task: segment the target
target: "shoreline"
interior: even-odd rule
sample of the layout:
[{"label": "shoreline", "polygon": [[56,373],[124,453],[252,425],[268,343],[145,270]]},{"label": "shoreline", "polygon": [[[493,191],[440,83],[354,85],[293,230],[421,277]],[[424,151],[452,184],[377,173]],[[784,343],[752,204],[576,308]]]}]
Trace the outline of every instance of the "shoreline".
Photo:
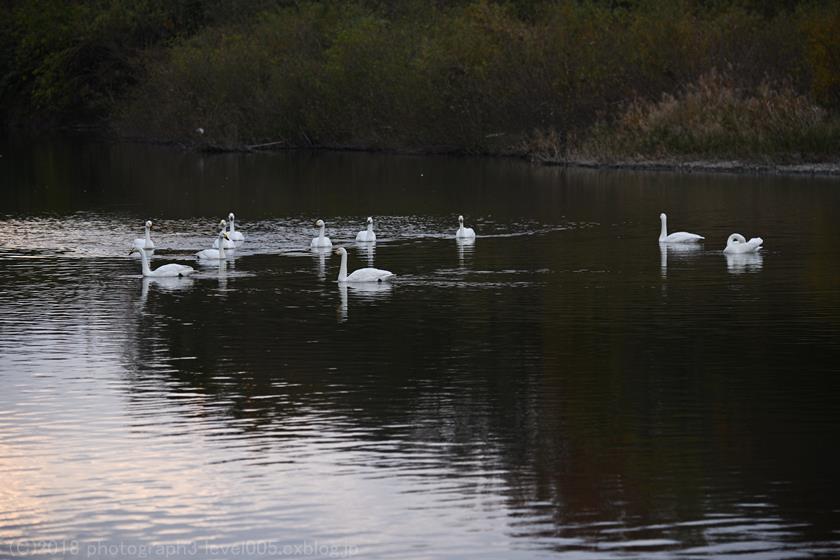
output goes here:
[{"label": "shoreline", "polygon": [[[687,174],[702,173],[745,175],[799,176],[840,178],[840,161],[790,164],[782,163],[764,163],[734,160],[706,160],[702,159],[680,160],[667,159],[657,160],[631,160],[605,161],[578,159],[543,159],[532,153],[506,152],[471,153],[455,148],[425,148],[411,149],[389,148],[374,148],[358,146],[280,146],[275,143],[270,145],[244,146],[232,149],[225,149],[217,147],[201,148],[197,146],[193,148],[210,153],[223,153],[240,152],[247,153],[306,150],[305,151],[359,152],[402,155],[493,158],[491,159],[521,159],[536,165],[582,169],[666,172]],[[191,149],[186,144],[184,149]]]},{"label": "shoreline", "polygon": [[205,153],[209,155],[237,153],[264,153],[302,151],[319,152],[362,152],[372,154],[484,158],[525,160],[535,165],[576,169],[627,171],[664,172],[684,174],[706,173],[715,174],[783,176],[806,176],[830,178],[840,178],[840,161],[801,163],[797,164],[756,162],[728,159],[717,160],[711,159],[635,159],[604,161],[591,159],[542,157],[535,153],[512,150],[493,152],[473,152],[452,146],[408,148],[382,148],[359,145],[317,145],[299,146],[280,141],[270,142],[253,145],[226,146],[205,142],[164,140],[120,135],[98,127],[83,128],[73,127],[29,136],[33,138],[79,134],[114,143],[135,143],[167,147],[181,150]]},{"label": "shoreline", "polygon": [[684,174],[705,173],[744,175],[805,176],[840,178],[840,163],[823,162],[819,163],[783,164],[752,163],[735,160],[697,160],[685,161],[663,160],[650,160],[603,162],[583,160],[567,160],[558,162],[540,162],[546,165],[555,165],[567,167],[607,170],[643,171],[680,173]]}]

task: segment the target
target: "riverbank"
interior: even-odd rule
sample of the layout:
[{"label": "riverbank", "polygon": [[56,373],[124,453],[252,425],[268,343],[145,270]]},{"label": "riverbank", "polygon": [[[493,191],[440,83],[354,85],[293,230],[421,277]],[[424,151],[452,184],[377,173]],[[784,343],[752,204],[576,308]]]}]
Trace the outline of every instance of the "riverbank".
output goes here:
[{"label": "riverbank", "polygon": [[271,142],[258,145],[225,147],[199,142],[187,144],[132,138],[111,137],[115,141],[127,141],[171,146],[178,149],[217,154],[243,152],[250,153],[288,151],[306,151],[359,152],[425,156],[497,158],[522,159],[538,165],[588,169],[644,171],[692,174],[699,173],[735,174],[742,175],[816,176],[840,178],[840,160],[836,161],[801,163],[763,162],[733,160],[673,159],[631,159],[606,161],[578,158],[547,157],[543,154],[512,151],[492,153],[469,153],[453,148],[434,147],[407,149],[372,148],[361,146],[290,146],[283,142]]}]

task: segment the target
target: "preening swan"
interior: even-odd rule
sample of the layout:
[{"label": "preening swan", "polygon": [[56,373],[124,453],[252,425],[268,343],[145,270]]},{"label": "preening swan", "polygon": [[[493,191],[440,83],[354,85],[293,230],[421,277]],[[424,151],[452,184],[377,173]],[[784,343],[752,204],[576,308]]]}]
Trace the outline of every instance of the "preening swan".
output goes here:
[{"label": "preening swan", "polygon": [[753,238],[748,241],[740,234],[736,233],[732,233],[728,238],[726,247],[723,252],[727,254],[735,254],[750,253],[759,251],[762,247],[763,242],[762,238]]},{"label": "preening swan", "polygon": [[367,229],[363,231],[358,232],[356,237],[356,241],[363,242],[376,242],[376,236],[373,230],[373,221],[372,217],[367,217]]},{"label": "preening swan", "polygon": [[315,225],[316,227],[320,228],[318,237],[313,238],[311,242],[310,246],[314,248],[328,248],[333,246],[330,239],[324,236],[325,228],[325,224],[322,219],[318,219]]},{"label": "preening swan", "polygon": [[229,223],[229,229],[228,233],[229,237],[232,242],[244,242],[245,238],[241,232],[235,230],[235,225],[234,223],[235,217],[234,213],[230,212],[228,217]]},{"label": "preening swan", "polygon": [[660,213],[661,226],[661,230],[659,238],[659,243],[685,243],[698,242],[704,240],[704,237],[693,233],[681,232],[676,232],[671,234],[667,234],[667,218],[665,213]]},{"label": "preening swan", "polygon": [[154,270],[150,269],[147,256],[144,251],[135,247],[132,249],[130,254],[139,253],[141,258],[142,268],[142,273],[144,277],[156,277],[154,278],[171,277],[186,276],[194,272],[193,268],[189,266],[176,264],[169,264],[163,265]]},{"label": "preening swan", "polygon": [[334,251],[341,256],[341,262],[339,274],[337,280],[339,282],[379,282],[391,279],[395,275],[389,271],[373,268],[364,268],[353,271],[351,274],[347,275],[347,253],[343,246]]},{"label": "preening swan", "polygon": [[228,241],[228,234],[223,228],[219,233],[218,238],[214,244],[217,248],[203,250],[196,253],[197,258],[201,261],[217,261],[226,259],[225,243],[221,243],[221,241]]},{"label": "preening swan", "polygon": [[147,257],[151,257],[154,252],[155,246],[150,237],[150,230],[152,227],[152,221],[147,220],[145,223],[145,238],[138,238],[134,240],[132,246],[137,249],[144,251]]},{"label": "preening swan", "polygon": [[[221,236],[215,240],[214,239],[213,248],[219,249],[220,242],[223,242],[225,249],[235,249],[236,245],[229,235],[224,239],[222,241]],[[225,220],[221,220],[219,224],[220,230],[224,231],[227,224]]]},{"label": "preening swan", "polygon": [[464,220],[463,216],[459,214],[458,219],[459,223],[459,227],[456,233],[456,238],[475,238],[476,236],[475,231],[471,228],[465,228],[463,224]]}]

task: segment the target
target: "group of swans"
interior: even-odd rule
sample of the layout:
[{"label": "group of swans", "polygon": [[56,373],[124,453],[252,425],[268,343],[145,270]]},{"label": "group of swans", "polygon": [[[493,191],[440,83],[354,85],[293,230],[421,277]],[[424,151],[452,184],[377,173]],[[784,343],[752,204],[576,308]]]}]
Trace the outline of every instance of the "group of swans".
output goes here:
[{"label": "group of swans", "polygon": [[[381,282],[389,280],[395,276],[391,271],[369,267],[359,269],[347,274],[347,250],[340,246],[334,253],[341,256],[341,262],[337,282],[342,283],[360,283]],[[318,219],[315,224],[319,231],[318,236],[311,240],[310,247],[314,249],[323,248],[332,248],[332,241],[325,235],[325,223],[322,219]],[[368,217],[366,221],[366,230],[359,231],[355,238],[357,242],[370,243],[377,241],[373,226],[373,217]],[[463,215],[458,216],[459,227],[454,236],[458,239],[473,239],[477,236],[472,228],[465,228]]]},{"label": "group of swans", "polygon": [[[341,256],[341,262],[337,282],[342,283],[356,283],[379,282],[388,280],[395,276],[392,272],[385,270],[369,267],[356,270],[349,274],[347,272],[347,250],[343,247],[339,247],[334,253]],[[314,249],[331,248],[332,244],[331,240],[325,236],[325,222],[319,218],[314,225],[319,229],[319,235],[311,240],[310,247]],[[355,241],[366,243],[372,243],[376,241],[376,236],[373,230],[373,217],[368,217],[366,221],[366,229],[357,233]]]},{"label": "group of swans", "polygon": [[231,212],[228,216],[228,223],[223,218],[219,224],[219,231],[217,237],[213,243],[212,248],[200,251],[195,254],[199,261],[205,263],[223,262],[228,256],[227,251],[232,251],[244,242],[245,238],[241,232],[235,230],[235,215]]},{"label": "group of swans", "polygon": [[[734,233],[729,236],[725,249],[722,251],[726,254],[736,254],[751,253],[759,251],[762,247],[763,239],[759,237],[753,238],[748,241],[740,233]],[[705,240],[704,237],[693,233],[683,232],[667,233],[667,217],[665,213],[660,214],[661,228],[659,239],[659,244],[672,244],[695,243]]]},{"label": "group of swans", "polygon": [[[149,265],[149,260],[154,254],[155,245],[150,236],[150,231],[153,226],[152,221],[145,221],[145,237],[133,240],[130,255],[138,254],[141,258],[141,267],[143,276],[155,278],[178,277],[183,277],[196,272],[191,266],[172,264],[166,264],[152,270]],[[232,250],[237,246],[237,242],[241,244],[245,238],[243,234],[235,230],[234,221],[235,217],[232,212],[228,214],[229,223],[222,219],[219,224],[220,230],[213,244],[213,248],[200,251],[195,254],[199,262],[223,262],[227,257],[226,250]]]},{"label": "group of swans", "polygon": [[[153,225],[151,221],[145,221],[145,238],[134,239],[131,254],[138,253],[141,258],[143,277],[163,277],[186,276],[194,272],[193,268],[185,265],[169,264],[163,265],[153,270],[149,267],[149,258],[153,255],[155,246],[150,237],[150,231]],[[213,248],[202,250],[195,254],[200,262],[223,262],[227,257],[226,250],[231,251],[246,238],[241,232],[235,230],[234,221],[235,217],[232,212],[228,215],[229,223],[221,219],[219,233],[213,244]],[[334,253],[342,257],[337,282],[342,283],[362,283],[387,281],[395,276],[391,271],[368,267],[359,269],[347,274],[347,250],[340,246]],[[728,238],[726,247],[723,252],[728,255],[754,253],[762,249],[763,239],[754,237],[748,241],[740,234],[734,233]],[[665,213],[660,213],[661,229],[658,243],[666,245],[674,245],[700,242],[706,238],[697,234],[684,232],[667,233],[667,217]],[[314,249],[332,248],[332,242],[325,234],[326,223],[319,218],[314,225],[319,229],[318,235],[310,241],[310,247]],[[371,243],[376,241],[372,217],[367,217],[366,230],[358,232],[355,239],[359,242]],[[472,228],[464,227],[464,218],[460,214],[458,218],[459,226],[454,237],[459,240],[472,240],[477,236]]]}]

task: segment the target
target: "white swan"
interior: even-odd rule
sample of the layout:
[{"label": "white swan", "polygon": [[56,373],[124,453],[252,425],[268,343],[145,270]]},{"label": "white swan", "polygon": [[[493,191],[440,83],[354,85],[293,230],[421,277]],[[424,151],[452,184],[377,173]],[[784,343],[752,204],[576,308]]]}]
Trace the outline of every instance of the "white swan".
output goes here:
[{"label": "white swan", "polygon": [[661,231],[659,237],[659,243],[685,243],[698,242],[704,240],[704,237],[693,233],[681,232],[676,232],[669,235],[667,232],[667,218],[665,213],[660,213],[661,227]]},{"label": "white swan", "polygon": [[373,268],[364,268],[353,271],[350,275],[347,274],[347,253],[343,246],[334,251],[341,256],[341,262],[339,274],[337,280],[340,283],[346,282],[350,283],[357,282],[379,282],[391,279],[395,275],[389,271]]},{"label": "white swan", "polygon": [[763,242],[762,238],[753,238],[748,241],[740,234],[734,233],[728,237],[727,244],[723,252],[727,254],[735,254],[750,253],[759,251],[762,247]]},{"label": "white swan", "polygon": [[[215,241],[214,239],[213,248],[218,249],[221,242],[223,242],[225,249],[235,249],[236,245],[229,235],[223,240],[220,235]],[[222,231],[224,231],[227,225],[226,220],[221,220],[219,226]]]},{"label": "white swan", "polygon": [[356,241],[361,242],[376,242],[376,236],[373,230],[373,221],[372,217],[367,217],[367,229],[362,231],[358,232],[356,237]]},{"label": "white swan", "polygon": [[154,253],[155,245],[150,237],[150,230],[152,227],[152,221],[147,220],[145,223],[145,238],[136,238],[133,242],[132,246],[137,249],[143,250],[147,257],[151,257]]},{"label": "white swan", "polygon": [[203,250],[196,253],[196,257],[201,261],[217,261],[226,259],[227,256],[225,251],[226,245],[225,243],[220,243],[220,240],[224,241],[228,241],[228,234],[223,228],[219,233],[218,238],[214,244],[217,248]]},{"label": "white swan", "polygon": [[463,224],[464,220],[463,216],[459,214],[458,219],[459,223],[459,227],[456,233],[456,238],[475,238],[476,236],[475,231],[471,228],[465,228]]},{"label": "white swan", "polygon": [[311,242],[310,246],[314,248],[329,248],[333,246],[330,239],[324,236],[325,229],[325,225],[324,220],[320,219],[316,222],[315,226],[320,229],[318,237],[313,238]]},{"label": "white swan", "polygon": [[229,237],[232,242],[244,242],[245,238],[241,232],[235,230],[234,219],[235,221],[235,215],[231,212],[228,217],[229,221],[229,229],[228,233]]},{"label": "white swan", "polygon": [[141,258],[142,273],[144,277],[156,277],[154,278],[171,277],[186,276],[193,273],[194,269],[190,266],[175,264],[169,264],[163,265],[154,270],[150,269],[147,257],[144,250],[134,247],[129,254],[139,253]]}]

